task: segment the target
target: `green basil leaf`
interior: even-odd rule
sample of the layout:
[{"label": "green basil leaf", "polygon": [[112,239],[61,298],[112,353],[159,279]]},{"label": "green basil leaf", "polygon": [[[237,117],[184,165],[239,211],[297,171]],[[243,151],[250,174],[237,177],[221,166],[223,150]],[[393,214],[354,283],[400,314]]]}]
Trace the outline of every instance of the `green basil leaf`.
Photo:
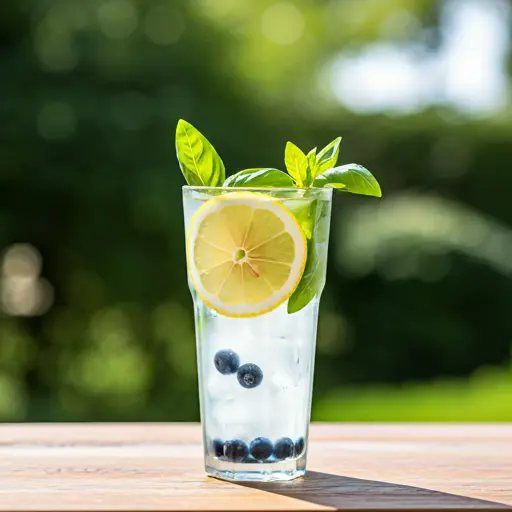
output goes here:
[{"label": "green basil leaf", "polygon": [[316,155],[317,148],[315,147],[307,154],[308,164],[308,186],[311,186],[316,175],[316,170],[317,166]]},{"label": "green basil leaf", "polygon": [[314,182],[314,186],[319,188],[326,187],[330,187],[340,189],[343,191],[358,194],[380,197],[382,196],[380,185],[372,174],[367,169],[360,165],[356,164],[349,164],[331,169],[325,172],[316,178]]},{"label": "green basil leaf", "polygon": [[287,174],[277,169],[269,168],[255,168],[240,171],[226,179],[223,185],[225,187],[279,187],[284,188],[293,187],[294,185],[292,178]]},{"label": "green basil leaf", "polygon": [[317,164],[316,167],[316,172],[313,179],[327,170],[332,168],[336,165],[338,158],[340,149],[340,145],[342,138],[338,137],[328,145],[319,152],[316,157]]},{"label": "green basil leaf", "polygon": [[315,219],[315,213],[314,204],[311,200],[305,199],[301,199],[285,204],[293,215],[294,215],[308,239],[312,237]]},{"label": "green basil leaf", "polygon": [[289,174],[294,180],[298,187],[308,187],[308,158],[296,145],[291,142],[287,142],[285,150],[285,164]]},{"label": "green basil leaf", "polygon": [[176,147],[177,157],[183,174],[188,184],[192,186],[222,186],[225,179],[225,168],[222,160],[210,142],[192,125],[184,120],[180,119],[177,126],[176,133]]},{"label": "green basil leaf", "polygon": [[289,299],[287,309],[288,315],[297,312],[304,308],[322,289],[325,282],[325,273],[326,259],[317,254],[316,247],[312,240],[308,240],[307,245],[308,249],[307,254],[307,261],[303,276],[296,289]]},{"label": "green basil leaf", "polygon": [[314,200],[314,201],[295,210],[294,212],[306,235],[307,239],[307,259],[305,269],[302,277],[296,289],[289,299],[287,309],[288,313],[291,314],[301,310],[316,296],[322,292],[325,282],[327,258],[328,239],[330,212],[330,205],[329,201]]}]

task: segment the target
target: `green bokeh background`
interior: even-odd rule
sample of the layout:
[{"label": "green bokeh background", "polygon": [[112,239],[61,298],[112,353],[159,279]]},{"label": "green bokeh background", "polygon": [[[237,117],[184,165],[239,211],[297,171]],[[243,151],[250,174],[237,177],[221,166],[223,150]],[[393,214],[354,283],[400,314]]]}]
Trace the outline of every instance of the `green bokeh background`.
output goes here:
[{"label": "green bokeh background", "polygon": [[[293,0],[268,11],[276,1],[208,0],[28,0],[0,3],[0,250],[3,260],[0,281],[0,421],[198,420],[198,405],[192,308],[186,280],[181,194],[183,180],[175,158],[174,131],[178,118],[188,119],[207,135],[223,158],[229,175],[246,167],[283,167],[284,144],[290,139],[306,150],[343,135],[340,163],[359,162],[378,176],[385,196],[382,200],[337,194],[334,203],[328,278],[321,305],[313,411],[315,420],[404,421],[512,421],[512,379],[510,313],[512,309],[512,110],[508,107],[491,115],[471,116],[448,105],[433,106],[411,114],[357,114],[343,107],[329,88],[325,73],[333,59],[379,41],[405,44],[429,34],[429,51],[435,52],[443,37],[438,25],[443,2],[432,0]],[[416,19],[415,30],[387,31],[381,29],[396,13]],[[262,18],[272,12],[266,31],[277,31],[274,39],[262,33]],[[279,12],[300,14],[279,20]],[[301,36],[290,42],[299,25]]]}]

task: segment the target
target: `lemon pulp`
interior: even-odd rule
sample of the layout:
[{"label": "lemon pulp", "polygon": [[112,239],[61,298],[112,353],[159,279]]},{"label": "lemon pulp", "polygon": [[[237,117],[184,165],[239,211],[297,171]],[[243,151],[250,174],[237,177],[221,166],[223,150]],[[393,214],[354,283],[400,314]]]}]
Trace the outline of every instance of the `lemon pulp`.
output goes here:
[{"label": "lemon pulp", "polygon": [[274,309],[290,297],[297,286],[303,273],[307,255],[306,238],[293,214],[279,201],[263,194],[248,192],[234,192],[210,199],[199,208],[191,220],[187,238],[187,258],[190,278],[198,294],[205,303],[223,315],[235,317],[246,317],[260,315]]}]

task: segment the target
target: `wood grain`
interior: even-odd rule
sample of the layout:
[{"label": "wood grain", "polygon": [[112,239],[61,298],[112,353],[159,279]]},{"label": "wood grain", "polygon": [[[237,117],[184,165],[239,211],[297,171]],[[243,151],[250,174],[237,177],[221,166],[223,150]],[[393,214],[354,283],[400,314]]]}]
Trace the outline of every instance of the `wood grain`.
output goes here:
[{"label": "wood grain", "polygon": [[512,425],[347,425],[317,424],[312,426],[308,476],[289,483],[255,484],[233,484],[206,477],[203,471],[199,426],[190,424],[128,424],[111,425],[71,424],[67,425],[0,425],[0,511],[115,511],[284,510],[347,510],[360,511],[395,510],[425,511],[444,510],[512,510]]}]

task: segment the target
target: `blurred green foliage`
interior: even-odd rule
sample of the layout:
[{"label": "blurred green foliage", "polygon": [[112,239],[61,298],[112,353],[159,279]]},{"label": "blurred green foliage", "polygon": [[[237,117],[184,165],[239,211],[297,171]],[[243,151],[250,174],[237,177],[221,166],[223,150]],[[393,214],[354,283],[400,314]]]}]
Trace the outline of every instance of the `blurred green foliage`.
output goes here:
[{"label": "blurred green foliage", "polygon": [[424,422],[439,421],[454,422],[461,421],[480,422],[497,421],[512,422],[512,411],[510,405],[511,370],[499,370],[495,368],[484,368],[474,373],[469,381],[442,378],[430,383],[417,383],[394,387],[387,385],[356,387],[351,386],[346,389],[335,389],[314,403],[313,418],[325,421],[357,421]]},{"label": "blurred green foliage", "polygon": [[178,118],[188,119],[209,137],[223,158],[228,174],[249,167],[283,167],[282,149],[288,139],[303,147],[321,146],[343,134],[340,164],[356,161],[369,168],[380,180],[385,197],[381,201],[338,194],[334,204],[331,252],[319,328],[314,413],[315,419],[390,420],[512,420],[509,314],[512,309],[512,213],[509,190],[512,183],[512,127],[509,110],[490,117],[470,119],[446,108],[434,108],[406,117],[355,114],[343,109],[329,92],[322,73],[333,57],[379,39],[413,41],[422,30],[382,32],[383,23],[393,14],[407,12],[437,41],[440,2],[431,0],[250,2],[234,0],[28,0],[0,4],[0,116],[0,248],[4,253],[1,282],[0,343],[0,419],[30,421],[97,420],[196,420],[198,413],[192,307],[186,280],[181,199],[182,177],[175,158],[174,129]]}]

